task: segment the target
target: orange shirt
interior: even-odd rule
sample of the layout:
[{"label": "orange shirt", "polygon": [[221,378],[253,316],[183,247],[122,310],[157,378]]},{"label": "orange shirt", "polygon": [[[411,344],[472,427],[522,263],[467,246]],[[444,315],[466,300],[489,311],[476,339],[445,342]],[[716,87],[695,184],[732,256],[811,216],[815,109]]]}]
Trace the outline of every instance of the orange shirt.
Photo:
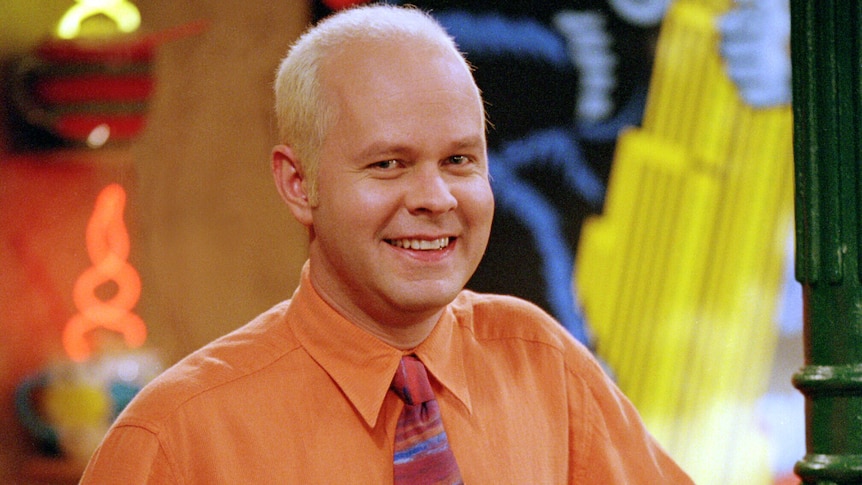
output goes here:
[{"label": "orange shirt", "polygon": [[[307,264],[299,287],[291,300],[281,303],[247,325],[191,354],[147,386],[122,413],[93,457],[81,482],[85,484],[141,484],[327,483],[392,484],[393,438],[402,403],[388,388],[402,354],[343,318],[322,300],[309,283]],[[632,405],[603,373],[591,355],[544,312],[523,300],[463,291],[447,309],[430,336],[413,351],[428,368],[451,446],[466,484],[687,484],[692,482],[650,437]]]}]

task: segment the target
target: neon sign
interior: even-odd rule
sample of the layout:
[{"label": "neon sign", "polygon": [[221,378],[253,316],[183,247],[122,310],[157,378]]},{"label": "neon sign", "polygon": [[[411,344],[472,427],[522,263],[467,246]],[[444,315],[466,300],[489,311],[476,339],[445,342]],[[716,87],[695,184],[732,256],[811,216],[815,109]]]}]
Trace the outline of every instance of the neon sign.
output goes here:
[{"label": "neon sign", "polygon": [[[142,319],[131,311],[140,296],[141,284],[139,274],[127,261],[130,249],[130,240],[123,220],[126,192],[120,184],[111,184],[103,189],[97,197],[94,210],[86,229],[86,240],[88,255],[93,264],[78,277],[73,289],[73,300],[78,311],[67,323],[62,336],[64,349],[71,360],[79,362],[87,360],[93,351],[88,335],[95,330],[102,328],[121,334],[126,345],[132,348],[141,346],[146,339],[147,329]],[[100,288],[109,286],[112,281],[116,287],[115,293],[109,297],[99,296]]]},{"label": "neon sign", "polygon": [[82,23],[89,18],[101,14],[114,21],[120,31],[124,33],[131,33],[137,30],[141,23],[141,16],[136,6],[127,0],[77,0],[76,4],[67,11],[61,19],[56,30],[58,37],[65,39],[70,39],[79,35]]}]

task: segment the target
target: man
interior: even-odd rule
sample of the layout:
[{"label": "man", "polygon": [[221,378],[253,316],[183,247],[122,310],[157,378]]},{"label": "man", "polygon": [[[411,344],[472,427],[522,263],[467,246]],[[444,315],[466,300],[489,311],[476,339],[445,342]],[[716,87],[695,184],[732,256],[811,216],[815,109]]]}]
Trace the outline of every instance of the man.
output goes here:
[{"label": "man", "polygon": [[483,104],[467,64],[440,26],[420,10],[381,6],[351,9],[322,21],[299,40],[282,63],[275,84],[281,143],[273,149],[272,167],[277,189],[297,220],[309,229],[309,259],[294,297],[181,361],[148,386],[120,416],[90,462],[82,483],[438,483],[497,484],[504,483],[691,483],[647,433],[635,411],[587,352],[544,312],[523,300],[462,291],[485,251],[493,213],[493,199],[488,178]]}]

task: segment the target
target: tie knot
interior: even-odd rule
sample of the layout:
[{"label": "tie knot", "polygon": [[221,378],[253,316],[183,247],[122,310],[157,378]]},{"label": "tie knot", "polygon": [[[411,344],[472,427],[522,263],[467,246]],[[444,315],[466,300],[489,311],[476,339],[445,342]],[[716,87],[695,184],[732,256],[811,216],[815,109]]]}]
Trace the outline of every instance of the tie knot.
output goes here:
[{"label": "tie knot", "polygon": [[408,405],[416,405],[435,399],[434,394],[429,381],[425,366],[419,359],[412,355],[402,357],[397,369],[390,388]]}]

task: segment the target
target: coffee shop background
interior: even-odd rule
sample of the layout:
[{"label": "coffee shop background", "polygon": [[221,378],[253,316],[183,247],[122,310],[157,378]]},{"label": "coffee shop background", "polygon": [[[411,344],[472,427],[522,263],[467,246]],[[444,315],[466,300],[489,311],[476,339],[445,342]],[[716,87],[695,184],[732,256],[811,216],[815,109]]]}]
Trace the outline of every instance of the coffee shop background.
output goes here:
[{"label": "coffee shop background", "polygon": [[[150,43],[132,117],[143,124],[94,139],[59,144],[49,132],[56,128],[57,112],[29,120],[21,116],[21,68],[56,30],[60,19],[79,2],[68,0],[0,0],[0,58],[4,62],[0,141],[0,347],[0,483],[29,483],[39,480],[73,480],[77,467],[46,473],[57,462],[41,460],[45,450],[20,423],[14,406],[21,383],[69,354],[63,338],[70,321],[83,312],[77,285],[97,262],[89,241],[104,188],[122,188],[126,201],[113,227],[128,235],[124,267],[133,268],[141,283],[128,312],[147,326],[146,348],[166,366],[291,294],[306,256],[305,232],[281,205],[268,172],[269,151],[275,140],[271,88],[274,66],[307,23],[350,1],[134,1],[143,21],[135,37]],[[480,290],[519,294],[543,306],[584,343],[607,353],[608,330],[592,331],[571,283],[582,225],[602,212],[616,158],[617,136],[643,117],[663,9],[646,16],[627,16],[607,1],[517,3],[428,1],[415,3],[433,9],[475,64],[494,127],[489,134],[497,207],[489,252],[470,286]],[[746,387],[786,397],[790,374],[801,355],[796,322],[787,331],[769,330],[764,341],[721,329],[725,342],[747,341],[766,375],[776,354],[774,384],[762,373]],[[679,228],[657,221],[658,233],[673,238],[674,255],[688,276],[719,261],[694,244],[712,232],[709,217],[686,219],[684,208],[709,209],[673,199],[653,212],[684,220]],[[775,212],[761,215],[779,222],[769,226],[779,241],[763,259],[771,280],[746,280],[747,291],[761,284],[763,302],[784,299],[781,287],[787,216],[786,176],[783,196],[778,193]],[[629,254],[607,251],[618,246],[595,221],[584,265],[602,280],[613,280]],[[645,320],[633,349],[655,351],[651,318],[644,292],[620,329]],[[736,463],[736,472],[788,473],[787,449],[772,450],[772,465],[762,453],[757,463]],[[698,473],[719,481],[723,477],[705,463],[713,453],[696,441],[713,439],[705,432],[692,438],[675,431],[698,452],[687,460]],[[775,434],[775,422],[760,421],[753,447],[769,439],[797,444],[800,421]],[[628,156],[664,152],[658,136],[643,130],[627,138]],[[679,0],[673,19],[689,13],[716,15],[732,1]],[[692,317],[673,339],[694,343],[711,340],[708,325]],[[786,102],[773,113],[782,129],[769,135],[785,153]],[[715,46],[693,35],[691,55],[716,60]],[[119,280],[92,290],[98,300],[111,300],[127,286]],[[729,381],[742,363],[709,362],[709,370]],[[678,187],[700,187],[699,178],[682,171]],[[87,24],[90,29],[110,29],[112,20],[97,16]],[[751,416],[715,400],[720,413]],[[760,324],[771,329],[777,316],[766,311]],[[699,64],[690,71],[727,77],[721,70],[707,71]],[[674,100],[674,116],[682,120],[685,103]],[[666,359],[662,365],[674,376],[680,366]],[[630,186],[616,192],[616,200],[634,192]],[[772,419],[791,419],[769,407]],[[790,462],[803,451],[790,447]],[[672,195],[676,186],[663,185],[665,194]],[[790,390],[794,407],[801,399]]]}]

